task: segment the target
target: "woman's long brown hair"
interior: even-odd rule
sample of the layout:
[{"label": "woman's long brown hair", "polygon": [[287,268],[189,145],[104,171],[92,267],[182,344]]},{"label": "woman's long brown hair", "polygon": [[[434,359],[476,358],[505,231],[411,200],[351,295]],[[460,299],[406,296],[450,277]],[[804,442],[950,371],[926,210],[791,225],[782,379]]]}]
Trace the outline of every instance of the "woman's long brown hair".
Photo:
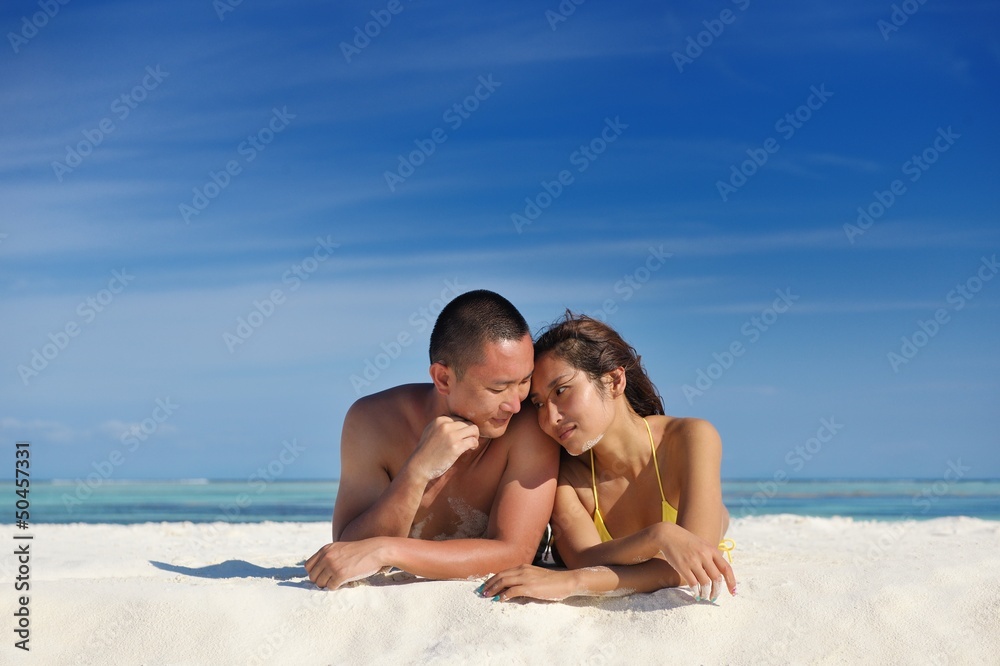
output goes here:
[{"label": "woman's long brown hair", "polygon": [[620,367],[624,368],[626,376],[626,386],[625,395],[633,410],[641,417],[665,413],[661,396],[643,368],[640,355],[615,330],[603,322],[582,314],[578,315],[567,310],[564,317],[544,330],[535,342],[534,353],[536,360],[544,353],[552,352],[575,368],[584,372],[603,390],[602,376]]}]

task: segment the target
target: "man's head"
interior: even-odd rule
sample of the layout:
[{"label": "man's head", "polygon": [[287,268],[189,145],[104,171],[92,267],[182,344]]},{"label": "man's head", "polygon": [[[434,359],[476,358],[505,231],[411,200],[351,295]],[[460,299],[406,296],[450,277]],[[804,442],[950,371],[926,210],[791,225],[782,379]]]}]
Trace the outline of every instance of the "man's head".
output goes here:
[{"label": "man's head", "polygon": [[430,340],[430,373],[437,389],[444,396],[452,413],[477,425],[483,437],[498,437],[504,433],[512,415],[517,412],[528,391],[533,362],[533,348],[528,326],[524,318],[508,300],[489,290],[475,290],[460,295],[447,304],[437,318]]}]

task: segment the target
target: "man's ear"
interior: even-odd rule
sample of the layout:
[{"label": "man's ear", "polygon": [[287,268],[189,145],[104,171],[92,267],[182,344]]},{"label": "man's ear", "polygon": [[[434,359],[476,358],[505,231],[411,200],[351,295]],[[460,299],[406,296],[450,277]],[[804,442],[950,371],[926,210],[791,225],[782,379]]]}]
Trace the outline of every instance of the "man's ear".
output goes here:
[{"label": "man's ear", "polygon": [[449,395],[454,382],[454,376],[450,368],[439,362],[435,362],[430,366],[429,371],[430,376],[438,392],[443,395]]}]

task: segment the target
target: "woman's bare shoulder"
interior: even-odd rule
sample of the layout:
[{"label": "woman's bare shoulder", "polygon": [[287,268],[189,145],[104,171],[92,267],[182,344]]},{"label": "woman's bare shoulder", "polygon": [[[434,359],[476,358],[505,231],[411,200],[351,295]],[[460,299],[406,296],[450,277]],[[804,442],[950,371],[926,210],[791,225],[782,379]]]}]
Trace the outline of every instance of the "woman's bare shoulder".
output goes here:
[{"label": "woman's bare shoulder", "polygon": [[658,415],[647,417],[652,428],[659,429],[662,434],[660,441],[667,444],[670,448],[679,452],[685,452],[693,450],[721,450],[721,439],[717,430],[709,421],[703,419],[691,417],[677,417]]}]

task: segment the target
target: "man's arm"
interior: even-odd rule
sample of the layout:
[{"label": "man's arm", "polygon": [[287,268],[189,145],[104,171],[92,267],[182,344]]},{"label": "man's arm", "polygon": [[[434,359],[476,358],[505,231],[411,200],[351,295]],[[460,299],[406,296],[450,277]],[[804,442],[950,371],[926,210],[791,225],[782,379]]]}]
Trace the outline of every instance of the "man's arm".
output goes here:
[{"label": "man's arm", "polygon": [[353,541],[380,536],[407,537],[428,483],[448,470],[463,452],[478,447],[478,428],[473,424],[447,416],[436,417],[424,430],[412,454],[391,481],[384,461],[386,448],[398,444],[388,439],[377,427],[385,417],[385,405],[362,398],[353,405],[346,416],[341,442],[342,476],[335,505],[333,521],[333,540],[338,541]]},{"label": "man's arm", "polygon": [[499,571],[519,564],[531,562],[546,524],[551,514],[559,461],[559,446],[538,429],[534,414],[526,414],[515,424],[511,424],[511,440],[509,457],[491,510],[487,538],[454,540],[435,542],[409,539],[404,541],[393,540],[387,546],[386,564],[424,577],[435,578],[465,578]]},{"label": "man's arm", "polygon": [[341,477],[335,502],[332,526],[333,541],[354,541],[375,536],[407,536],[427,483],[404,470],[394,479],[390,480],[383,455],[383,439],[373,426],[372,413],[378,408],[367,397],[353,403],[345,418],[341,439]]},{"label": "man's arm", "polygon": [[482,575],[530,562],[551,511],[558,466],[558,447],[540,431],[532,418],[525,418],[508,433],[513,437],[508,460],[491,512],[487,538],[432,541],[405,538],[379,537],[358,542],[329,544],[312,556],[306,564],[311,580],[319,586],[335,588],[347,582],[375,572],[384,566],[394,566],[414,574],[429,578],[465,578]]}]

